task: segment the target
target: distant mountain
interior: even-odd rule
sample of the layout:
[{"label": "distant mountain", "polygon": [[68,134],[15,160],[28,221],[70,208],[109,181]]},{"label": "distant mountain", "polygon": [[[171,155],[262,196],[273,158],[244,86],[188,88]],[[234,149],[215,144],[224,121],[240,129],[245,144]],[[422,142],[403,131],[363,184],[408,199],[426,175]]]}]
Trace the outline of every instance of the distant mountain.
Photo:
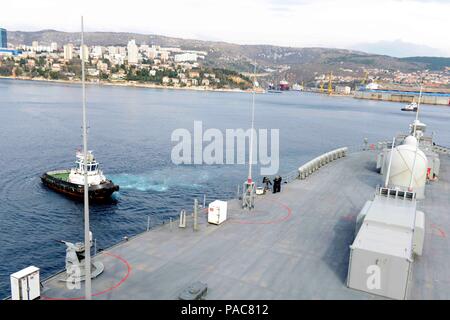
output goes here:
[{"label": "distant mountain", "polygon": [[433,57],[440,56],[445,56],[445,53],[438,49],[423,45],[405,42],[401,40],[397,40],[393,41],[383,41],[372,43],[364,43],[358,44],[352,47],[353,49],[371,53],[376,54],[387,55],[401,58],[405,57],[422,56],[429,56]]},{"label": "distant mountain", "polygon": [[[430,65],[430,61],[415,59],[410,60],[396,58],[384,55],[370,54],[358,51],[328,48],[304,48],[284,47],[268,45],[241,45],[223,42],[194,40],[169,37],[157,35],[148,35],[132,33],[92,32],[86,32],[84,41],[89,45],[99,45],[103,46],[114,45],[125,46],[129,40],[135,39],[138,44],[144,43],[172,47],[181,47],[185,49],[201,50],[209,52],[203,64],[208,66],[226,68],[240,72],[253,72],[252,64],[256,61],[258,66],[258,72],[264,72],[268,70],[277,70],[266,77],[266,81],[277,81],[285,79],[291,82],[310,81],[315,75],[325,73],[363,75],[363,68],[378,68],[394,70],[413,71],[424,69]],[[32,41],[38,41],[42,44],[50,44],[53,40],[61,46],[66,43],[80,44],[80,34],[50,30],[43,30],[35,32],[12,31],[8,33],[9,42],[16,45],[21,44],[31,45]],[[438,66],[435,62],[432,66]]]}]

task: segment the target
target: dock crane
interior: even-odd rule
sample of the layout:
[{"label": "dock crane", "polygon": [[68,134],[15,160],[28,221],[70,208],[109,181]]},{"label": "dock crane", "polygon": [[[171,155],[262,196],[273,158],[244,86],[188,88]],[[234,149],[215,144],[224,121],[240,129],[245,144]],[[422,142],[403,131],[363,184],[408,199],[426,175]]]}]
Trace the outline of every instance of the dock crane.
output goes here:
[{"label": "dock crane", "polygon": [[332,71],[329,75],[328,90],[328,94],[331,95],[333,91],[332,86],[332,80],[333,74]]},{"label": "dock crane", "polygon": [[366,83],[368,79],[369,74],[366,70],[365,73],[365,75],[361,83],[361,84],[363,87]]},{"label": "dock crane", "polygon": [[[369,74],[368,71],[364,71],[364,76],[361,82],[360,87],[364,87],[366,85],[368,78]],[[358,90],[358,85],[355,81],[355,91]]]}]

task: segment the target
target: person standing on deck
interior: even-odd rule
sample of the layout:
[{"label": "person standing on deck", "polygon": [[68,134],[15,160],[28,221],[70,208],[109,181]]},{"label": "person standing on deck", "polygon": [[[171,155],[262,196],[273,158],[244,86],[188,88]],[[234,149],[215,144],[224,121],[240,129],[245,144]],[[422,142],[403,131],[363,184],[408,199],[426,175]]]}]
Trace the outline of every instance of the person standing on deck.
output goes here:
[{"label": "person standing on deck", "polygon": [[269,190],[270,189],[269,185],[272,185],[272,183],[268,177],[264,177],[263,180],[263,184],[265,184],[265,191]]},{"label": "person standing on deck", "polygon": [[281,184],[282,178],[280,176],[276,176],[273,182],[273,193],[281,192]]}]

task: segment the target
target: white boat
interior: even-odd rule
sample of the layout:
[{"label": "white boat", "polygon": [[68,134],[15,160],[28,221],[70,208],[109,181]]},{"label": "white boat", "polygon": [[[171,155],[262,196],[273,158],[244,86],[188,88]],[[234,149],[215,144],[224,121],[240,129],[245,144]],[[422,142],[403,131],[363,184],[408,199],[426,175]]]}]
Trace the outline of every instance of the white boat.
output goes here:
[{"label": "white boat", "polygon": [[412,102],[401,109],[403,111],[415,111],[413,112],[417,111],[418,106],[416,102]]}]

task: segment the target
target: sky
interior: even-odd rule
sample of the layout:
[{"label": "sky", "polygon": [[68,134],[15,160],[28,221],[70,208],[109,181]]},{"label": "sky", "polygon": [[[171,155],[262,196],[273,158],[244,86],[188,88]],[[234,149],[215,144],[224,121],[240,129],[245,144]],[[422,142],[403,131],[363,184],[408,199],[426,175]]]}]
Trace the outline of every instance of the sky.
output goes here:
[{"label": "sky", "polygon": [[384,43],[383,49],[388,54],[389,43],[395,47],[405,46],[405,50],[412,50],[412,45],[418,45],[417,49],[443,56],[450,56],[450,0],[241,0],[149,0],[145,1],[129,0],[125,1],[103,0],[79,0],[70,2],[53,0],[23,0],[19,1],[2,1],[0,13],[0,26],[10,30],[33,31],[45,29],[52,29],[64,31],[79,31],[80,16],[84,14],[86,31],[102,31],[135,32],[147,34],[156,34],[194,39],[223,41],[244,44],[268,44],[298,47],[309,47],[313,46],[358,49],[371,48],[378,42]]}]

